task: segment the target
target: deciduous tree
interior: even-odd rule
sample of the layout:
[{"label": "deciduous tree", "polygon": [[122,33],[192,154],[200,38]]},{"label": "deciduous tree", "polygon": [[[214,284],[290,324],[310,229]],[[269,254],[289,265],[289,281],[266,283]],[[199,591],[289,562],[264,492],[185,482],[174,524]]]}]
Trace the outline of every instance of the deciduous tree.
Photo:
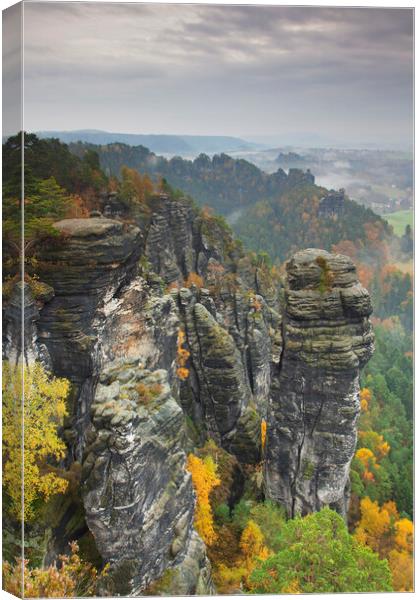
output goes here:
[{"label": "deciduous tree", "polygon": [[193,485],[197,496],[197,502],[195,514],[195,526],[198,532],[206,544],[211,545],[215,542],[217,538],[214,526],[213,516],[209,498],[209,494],[213,488],[220,484],[220,480],[217,475],[216,467],[211,457],[207,457],[202,459],[190,453],[187,462],[187,468],[191,473]]},{"label": "deciduous tree", "polygon": [[[65,446],[57,434],[57,429],[62,423],[64,417],[67,413],[65,403],[69,390],[69,382],[65,379],[50,377],[38,361],[30,366],[12,368],[8,362],[3,362],[3,485],[10,500],[10,509],[12,514],[19,519],[29,520],[34,517],[34,502],[38,497],[47,500],[52,495],[66,491],[68,483],[52,469],[50,461],[64,458]],[[24,496],[22,504],[22,472],[23,471]],[[22,468],[22,449],[23,451],[23,470]]]}]

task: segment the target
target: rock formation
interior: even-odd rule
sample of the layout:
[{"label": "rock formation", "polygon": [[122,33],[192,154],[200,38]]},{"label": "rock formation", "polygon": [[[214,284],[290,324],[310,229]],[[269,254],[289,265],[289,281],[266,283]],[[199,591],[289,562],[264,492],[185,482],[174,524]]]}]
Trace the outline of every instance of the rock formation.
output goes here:
[{"label": "rock formation", "polygon": [[[170,570],[179,594],[210,593],[212,589],[209,566],[203,543],[193,529],[194,499],[190,475],[185,469],[187,445],[183,412],[172,396],[170,384],[177,390],[174,375],[176,340],[179,321],[172,296],[162,294],[161,288],[152,277],[150,283],[138,274],[142,236],[138,228],[107,219],[94,217],[59,222],[55,226],[67,233],[63,248],[52,257],[44,256],[44,277],[55,287],[56,295],[43,312],[39,322],[41,337],[53,357],[54,372],[71,379],[75,389],[73,414],[63,433],[74,456],[82,463],[81,488],[87,524],[104,561],[110,564],[109,574],[101,585],[105,595],[136,595]],[[48,259],[61,269],[48,268]]]},{"label": "rock formation", "polygon": [[[317,510],[327,503],[344,515],[349,465],[355,448],[359,372],[373,351],[373,339],[368,318],[371,311],[369,296],[357,281],[354,265],[347,258],[315,250],[300,251],[287,265],[286,304],[281,315],[279,294],[268,273],[240,249],[222,223],[193,207],[190,202],[163,194],[155,199],[151,212],[133,218],[134,223],[101,217],[62,220],[54,225],[62,234],[61,246],[42,253],[39,271],[45,290],[37,300],[28,287],[14,292],[5,312],[6,357],[15,360],[21,353],[18,317],[23,298],[26,310],[25,357],[42,361],[55,375],[68,378],[72,382],[71,414],[62,432],[68,446],[67,466],[75,460],[82,464],[81,484],[84,522],[92,533],[102,560],[110,564],[108,577],[101,583],[104,595],[139,595],[159,584],[166,594],[210,593],[214,592],[204,545],[193,528],[195,498],[190,475],[185,468],[187,454],[210,437],[243,464],[261,462],[260,428],[263,417],[268,422],[265,462],[265,484],[267,496],[285,505],[290,515]],[[179,331],[183,332],[188,359],[183,377],[178,376]]]},{"label": "rock formation", "polygon": [[272,378],[272,389],[268,412],[268,429],[265,469],[267,495],[285,506],[290,516],[316,511],[327,505],[346,516],[349,491],[349,469],[356,445],[356,423],[359,412],[359,373],[373,353],[373,335],[369,319],[372,310],[369,294],[358,282],[354,265],[346,256],[328,254],[323,250],[311,249],[296,253],[287,265],[286,304],[283,322],[283,352],[279,368]]},{"label": "rock formation", "polygon": [[[190,474],[185,470],[185,456],[186,435],[182,410],[172,396],[165,370],[146,371],[135,361],[102,371],[92,407],[92,423],[87,434],[88,444],[85,450],[82,475],[82,488],[88,526],[94,533],[97,546],[104,560],[110,563],[110,574],[104,581],[104,591],[113,595],[136,595],[169,570],[178,575],[178,594],[194,594],[198,591],[211,592],[210,569],[204,545],[192,527],[194,500]],[[185,568],[185,560],[194,563],[192,571]]]}]

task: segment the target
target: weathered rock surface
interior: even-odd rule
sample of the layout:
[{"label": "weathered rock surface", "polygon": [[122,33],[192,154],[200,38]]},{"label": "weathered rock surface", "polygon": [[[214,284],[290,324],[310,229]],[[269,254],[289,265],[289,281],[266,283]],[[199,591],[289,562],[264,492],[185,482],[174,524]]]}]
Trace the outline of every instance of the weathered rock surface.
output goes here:
[{"label": "weathered rock surface", "polygon": [[[243,464],[261,462],[261,418],[268,421],[265,475],[266,495],[286,506],[289,514],[305,513],[329,505],[345,515],[348,472],[355,445],[355,425],[359,409],[359,372],[372,353],[373,339],[368,318],[371,310],[369,296],[358,282],[351,260],[313,249],[296,254],[287,267],[286,304],[281,315],[278,289],[270,283],[270,272],[240,250],[222,223],[193,208],[189,202],[160,195],[150,212],[133,218],[137,225],[100,217],[63,220],[55,225],[63,234],[62,245],[40,257],[43,298],[36,298],[29,288],[16,289],[5,309],[5,345],[7,357],[16,361],[22,352],[19,321],[22,300],[25,306],[25,360],[41,360],[55,375],[68,378],[72,382],[71,415],[62,433],[69,447],[68,466],[74,459],[82,463],[82,492],[85,515],[79,514],[81,529],[89,527],[104,562],[110,562],[109,576],[101,582],[103,595],[172,594],[197,594],[214,592],[204,544],[193,528],[195,495],[185,466],[187,453],[211,438]],[[177,377],[177,342],[179,331],[184,330],[187,377]]]},{"label": "weathered rock surface", "polygon": [[53,368],[55,373],[70,379],[74,387],[72,416],[63,433],[74,456],[83,463],[82,492],[87,523],[103,560],[111,565],[109,576],[102,582],[102,594],[135,595],[176,567],[176,586],[180,593],[211,593],[213,589],[204,545],[192,527],[195,499],[189,474],[185,469],[185,448],[191,448],[184,431],[185,417],[170,392],[178,393],[175,356],[179,318],[173,298],[162,293],[162,280],[155,274],[139,275],[139,258],[144,250],[143,237],[138,228],[107,219],[96,218],[61,221],[55,226],[66,234],[62,249],[53,256],[43,256],[44,277],[54,288],[55,296],[44,308],[39,320],[39,337],[54,357]]},{"label": "weathered rock surface", "polygon": [[[165,284],[176,283],[180,289],[173,291],[172,295],[178,307],[181,328],[185,330],[187,348],[190,353],[188,382],[181,384],[180,401],[185,411],[200,431],[202,441],[209,435],[230,452],[234,453],[241,462],[256,463],[260,458],[260,419],[265,415],[270,384],[271,362],[278,360],[282,341],[278,335],[281,318],[278,312],[278,300],[270,286],[259,280],[258,269],[252,267],[221,224],[213,221],[184,201],[176,202],[162,195],[156,206],[146,238],[146,254],[151,269],[162,278]],[[190,273],[194,273],[210,287],[198,289],[194,284],[188,289],[182,286]],[[261,294],[268,291],[266,300]]]},{"label": "weathered rock surface", "polygon": [[234,455],[243,463],[259,463],[261,450],[260,428],[261,418],[265,416],[270,385],[271,363],[280,352],[277,346],[279,339],[275,340],[273,324],[280,325],[280,315],[268,307],[262,297],[252,294],[248,297],[242,286],[235,291],[214,302],[206,289],[180,289],[176,297],[178,303],[181,323],[185,330],[187,345],[190,353],[188,381],[181,386],[181,403],[187,413],[206,435],[211,437],[221,446]]},{"label": "weathered rock surface", "polygon": [[104,581],[104,592],[114,595],[135,595],[144,590],[147,585],[160,577],[169,569],[180,568],[177,586],[179,593],[196,593],[198,588],[208,592],[209,568],[203,543],[194,532],[192,524],[194,500],[190,474],[186,470],[184,417],[181,409],[171,395],[166,371],[160,370],[152,372],[144,370],[136,363],[128,363],[102,372],[92,407],[92,424],[89,430],[82,475],[83,491],[87,522],[94,534],[98,548],[106,562],[110,562],[110,575]]},{"label": "weathered rock surface", "polygon": [[73,385],[73,414],[68,430],[73,439],[72,450],[74,457],[80,460],[84,439],[84,434],[89,418],[89,408],[96,380],[101,364],[100,339],[105,323],[99,314],[132,278],[142,249],[142,235],[137,227],[102,218],[68,219],[53,224],[64,236],[62,246],[42,255],[42,280],[54,288],[54,296],[41,311],[37,325],[39,343],[45,345],[51,358],[53,371],[57,376],[69,378]]},{"label": "weathered rock surface", "polygon": [[314,249],[296,253],[287,266],[286,307],[283,323],[284,348],[279,368],[273,379],[268,414],[268,432],[266,453],[265,478],[268,496],[284,505],[291,516],[316,511],[327,505],[346,516],[349,467],[356,446],[356,423],[359,412],[359,372],[373,353],[373,332],[368,318],[372,310],[368,292],[358,282],[354,265],[349,258]]},{"label": "weathered rock surface", "polygon": [[23,360],[25,364],[29,364],[36,360],[42,361],[45,367],[49,367],[51,359],[45,346],[39,339],[36,323],[39,318],[40,308],[54,296],[54,290],[47,285],[43,285],[43,296],[37,301],[28,284],[20,281],[13,289],[10,299],[4,306],[3,321],[4,325],[3,334],[3,356],[12,364],[17,365],[19,361]]},{"label": "weathered rock surface", "polygon": [[231,335],[215,319],[201,303],[197,302],[187,311],[186,318],[188,346],[192,349],[191,357],[197,389],[196,393],[203,413],[202,418],[208,432],[220,445],[235,454],[244,462],[257,462],[259,455],[259,436],[260,420],[252,401],[252,396],[247,375],[238,349]]}]

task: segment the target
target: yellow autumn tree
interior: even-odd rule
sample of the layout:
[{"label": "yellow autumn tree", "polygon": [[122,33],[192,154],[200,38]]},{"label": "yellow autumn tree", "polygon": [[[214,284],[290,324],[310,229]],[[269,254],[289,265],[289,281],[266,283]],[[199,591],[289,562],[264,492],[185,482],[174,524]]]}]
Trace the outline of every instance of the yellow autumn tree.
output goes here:
[{"label": "yellow autumn tree", "polygon": [[120,193],[122,198],[132,203],[136,203],[145,204],[150,198],[154,192],[154,187],[153,183],[147,174],[142,175],[134,169],[123,166],[121,170],[121,186]]},{"label": "yellow autumn tree", "polygon": [[215,542],[217,538],[214,526],[213,516],[209,498],[211,490],[220,484],[221,482],[217,475],[216,466],[212,458],[208,456],[202,459],[190,453],[187,462],[187,468],[191,473],[193,485],[197,496],[197,503],[195,513],[195,526],[198,533],[207,545],[211,545]]},{"label": "yellow autumn tree", "polygon": [[406,518],[402,518],[395,522],[395,543],[396,547],[390,551],[388,558],[389,563],[393,579],[393,586],[395,591],[413,591],[414,579],[413,549],[414,535],[414,527],[412,522]]},{"label": "yellow autumn tree", "polygon": [[256,565],[257,559],[265,560],[269,554],[268,550],[264,543],[264,537],[260,528],[256,522],[250,519],[242,533],[239,545],[242,553],[243,561],[246,567],[248,574],[250,574]]},{"label": "yellow autumn tree", "polygon": [[414,529],[413,522],[406,518],[398,520],[395,524],[395,541],[397,545],[402,550],[412,553],[413,551]]},{"label": "yellow autumn tree", "polygon": [[361,409],[363,412],[367,412],[368,410],[372,395],[369,389],[367,388],[362,388],[360,392],[360,403]]},{"label": "yellow autumn tree", "polygon": [[[49,465],[49,460],[53,459],[58,460],[64,457],[66,447],[57,434],[57,428],[62,424],[66,411],[65,401],[69,391],[69,382],[65,379],[50,377],[38,361],[30,366],[12,368],[8,362],[4,362],[2,387],[3,395],[3,486],[10,500],[10,509],[12,514],[19,519],[30,520],[34,515],[33,505],[35,500],[41,497],[45,500],[57,493],[64,493],[69,482],[57,475]],[[24,496],[22,504],[22,472],[24,481]],[[24,449],[23,456],[24,463],[22,470],[22,444]]]},{"label": "yellow autumn tree", "polygon": [[383,557],[385,547],[384,538],[390,533],[391,519],[390,514],[386,509],[379,507],[378,502],[372,500],[368,497],[364,497],[361,501],[360,505],[361,513],[361,519],[355,531],[355,537],[359,542],[368,546]]},{"label": "yellow autumn tree", "polygon": [[391,500],[389,500],[382,505],[382,510],[386,510],[388,513],[390,517],[390,521],[393,523],[399,519],[399,514],[395,502]]},{"label": "yellow autumn tree", "polygon": [[374,431],[360,431],[358,435],[364,447],[369,449],[374,453],[376,460],[380,461],[386,456],[387,456],[390,450],[390,445],[384,440],[383,436]]},{"label": "yellow autumn tree", "polygon": [[414,578],[413,557],[409,552],[403,551],[399,551],[395,548],[389,552],[388,561],[392,576],[393,590],[399,592],[412,592],[414,585]]},{"label": "yellow autumn tree", "polygon": [[249,578],[254,569],[257,565],[259,559],[264,560],[269,557],[269,551],[264,542],[264,537],[260,527],[253,519],[249,519],[242,533],[234,556],[229,565],[219,562],[216,563],[214,573],[218,588],[221,593],[237,593],[237,591],[242,589],[251,590]]},{"label": "yellow autumn tree", "polygon": [[189,370],[186,366],[190,353],[184,346],[186,339],[185,331],[181,327],[178,331],[177,342],[177,358],[176,356],[177,364],[177,373],[178,377],[182,380],[186,380],[189,375]]},{"label": "yellow autumn tree", "polygon": [[298,580],[294,578],[291,582],[282,589],[282,593],[285,594],[300,594],[302,593],[300,589]]},{"label": "yellow autumn tree", "polygon": [[374,473],[378,467],[374,453],[368,448],[361,448],[356,452],[355,456],[362,464],[364,470],[362,474],[363,479],[367,481],[374,481]]},{"label": "yellow autumn tree", "polygon": [[394,526],[395,530],[395,547],[390,552],[388,558],[389,566],[391,570],[394,589],[397,592],[412,592],[414,587],[414,570],[413,557],[414,527],[413,522],[406,518],[397,520]]},{"label": "yellow autumn tree", "polygon": [[394,591],[413,591],[413,547],[414,527],[412,522],[406,518],[400,519],[395,502],[389,501],[380,506],[365,496],[361,502],[361,518],[354,535],[358,541],[368,546],[388,561],[392,576]]}]

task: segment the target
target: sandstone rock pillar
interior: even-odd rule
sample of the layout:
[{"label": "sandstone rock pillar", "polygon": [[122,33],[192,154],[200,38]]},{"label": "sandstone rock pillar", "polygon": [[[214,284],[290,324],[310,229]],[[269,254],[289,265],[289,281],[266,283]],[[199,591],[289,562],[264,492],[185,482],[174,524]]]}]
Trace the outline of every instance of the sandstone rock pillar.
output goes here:
[{"label": "sandstone rock pillar", "polygon": [[328,506],[346,516],[349,487],[349,470],[356,444],[356,425],[360,408],[359,397],[359,372],[372,355],[374,339],[369,317],[372,311],[369,294],[358,281],[355,266],[348,257],[330,254],[322,250],[308,249],[295,254],[287,265],[285,314],[283,321],[283,352],[277,373],[273,374],[271,394],[268,410],[265,473],[266,492],[269,497],[285,506],[289,515],[306,514]]}]

